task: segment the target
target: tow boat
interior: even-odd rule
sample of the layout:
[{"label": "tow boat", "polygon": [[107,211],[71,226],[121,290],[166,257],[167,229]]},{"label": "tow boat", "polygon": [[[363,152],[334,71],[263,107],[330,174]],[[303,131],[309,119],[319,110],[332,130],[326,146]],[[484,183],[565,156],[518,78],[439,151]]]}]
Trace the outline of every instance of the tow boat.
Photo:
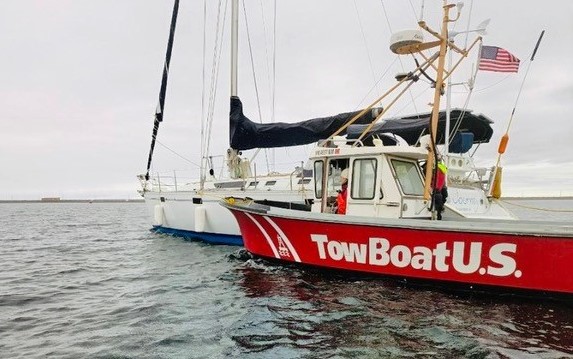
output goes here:
[{"label": "tow boat", "polygon": [[[443,93],[444,79],[453,72],[444,70],[446,51],[453,51],[465,57],[481,37],[477,38],[468,50],[456,47],[448,36],[449,11],[455,6],[444,2],[444,13],[441,32],[432,31],[422,20],[418,25],[435,37],[433,41],[423,42],[420,35],[397,37],[390,48],[398,54],[416,54],[434,48],[440,48],[434,55],[422,55],[426,60],[414,71],[403,77],[398,84],[413,83],[420,73],[431,68],[437,70],[433,106],[428,125],[428,137],[419,136],[416,141],[403,140],[387,141],[401,137],[392,131],[391,121],[380,121],[390,135],[385,137],[372,131],[374,124],[366,126],[359,136],[341,138],[336,134],[318,144],[310,156],[314,178],[313,202],[309,211],[287,205],[273,206],[248,198],[229,197],[219,202],[232,212],[238,222],[246,249],[254,255],[274,260],[332,269],[459,285],[468,288],[480,287],[514,291],[519,290],[573,295],[573,276],[569,275],[573,258],[573,224],[521,221],[508,214],[492,194],[492,188],[496,186],[495,169],[491,173],[477,210],[458,210],[455,204],[447,200],[442,220],[437,220],[434,198],[438,160],[438,130],[440,97]],[[345,215],[334,214],[341,170],[348,172],[348,195]],[[461,192],[465,187],[452,181],[449,187]]]}]

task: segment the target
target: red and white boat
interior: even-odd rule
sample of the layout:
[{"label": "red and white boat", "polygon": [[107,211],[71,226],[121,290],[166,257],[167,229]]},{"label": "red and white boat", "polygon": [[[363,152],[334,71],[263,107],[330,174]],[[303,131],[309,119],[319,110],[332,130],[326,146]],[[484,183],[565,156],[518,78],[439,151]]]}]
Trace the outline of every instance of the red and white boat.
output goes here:
[{"label": "red and white boat", "polygon": [[245,248],[252,254],[266,258],[327,268],[401,277],[462,283],[470,286],[479,285],[573,294],[573,276],[569,274],[573,268],[573,226],[560,226],[537,222],[525,223],[518,221],[436,221],[412,219],[398,219],[305,212],[261,205],[250,200],[228,199],[223,205],[232,211],[238,222],[243,238]]},{"label": "red and white boat", "polygon": [[[466,57],[470,51],[457,48],[448,35],[449,12],[455,6],[444,4],[444,19],[441,32],[432,31],[423,21],[419,26],[434,36],[436,41],[422,42],[419,32],[407,32],[395,37],[391,49],[398,54],[412,54],[439,47],[437,54],[421,56],[426,60],[414,71],[399,78],[400,84],[413,84],[422,73],[435,68],[436,74],[433,108],[426,127],[430,136],[423,138],[422,134],[412,132],[412,121],[389,119],[376,124],[381,131],[375,132],[373,126],[366,126],[359,136],[342,138],[334,135],[317,146],[310,155],[314,178],[313,202],[310,211],[264,204],[252,199],[228,198],[220,203],[232,212],[238,222],[246,249],[254,255],[271,259],[333,269],[459,284],[468,287],[479,286],[538,291],[572,295],[573,291],[573,224],[529,222],[517,220],[506,211],[495,195],[497,168],[491,171],[489,179],[476,181],[474,186],[466,182],[455,182],[466,179],[462,168],[457,168],[457,178],[451,178],[448,186],[455,194],[446,201],[442,221],[436,220],[436,189],[438,166],[438,145],[445,143],[438,123],[441,118],[439,107],[445,78],[452,72],[444,72],[445,57],[448,50]],[[345,216],[333,213],[341,170],[349,173]],[[479,131],[462,122],[458,129],[461,136],[476,140]],[[448,164],[461,162],[466,145],[465,148],[445,159]],[[462,199],[468,193],[479,193],[470,209]],[[396,131],[400,123],[405,125],[402,132]],[[392,100],[377,119],[396,101]],[[379,106],[378,101],[369,107]],[[480,41],[479,37],[470,48]]]}]

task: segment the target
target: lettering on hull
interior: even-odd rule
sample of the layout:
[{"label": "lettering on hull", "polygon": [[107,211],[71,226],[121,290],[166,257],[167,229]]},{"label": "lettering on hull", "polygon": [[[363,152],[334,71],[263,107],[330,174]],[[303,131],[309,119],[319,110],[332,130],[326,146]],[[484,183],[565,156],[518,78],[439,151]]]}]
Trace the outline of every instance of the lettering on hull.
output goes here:
[{"label": "lettering on hull", "polygon": [[327,236],[322,234],[311,234],[311,241],[315,243],[319,258],[323,260],[345,261],[351,263],[356,263],[374,266],[392,266],[396,268],[410,268],[421,271],[454,272],[462,274],[472,274],[476,273],[496,277],[507,277],[512,275],[519,279],[523,273],[518,269],[515,257],[517,250],[517,245],[512,243],[499,243],[491,246],[486,256],[487,260],[483,260],[483,243],[479,242],[468,243],[460,241],[438,243],[434,247],[418,246],[411,247],[404,245],[392,245],[388,239],[375,237],[370,237],[367,244],[350,243],[343,241],[329,240]]}]

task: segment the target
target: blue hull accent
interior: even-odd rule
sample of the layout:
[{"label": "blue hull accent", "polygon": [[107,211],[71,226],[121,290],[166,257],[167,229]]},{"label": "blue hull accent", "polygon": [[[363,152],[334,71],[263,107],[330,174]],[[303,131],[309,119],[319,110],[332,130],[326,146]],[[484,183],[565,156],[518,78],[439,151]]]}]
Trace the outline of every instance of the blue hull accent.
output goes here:
[{"label": "blue hull accent", "polygon": [[195,240],[200,240],[210,244],[221,244],[228,245],[243,246],[243,242],[242,237],[238,235],[216,234],[212,233],[198,232],[168,228],[159,226],[154,226],[151,231],[158,233],[166,234],[184,238],[184,239]]}]

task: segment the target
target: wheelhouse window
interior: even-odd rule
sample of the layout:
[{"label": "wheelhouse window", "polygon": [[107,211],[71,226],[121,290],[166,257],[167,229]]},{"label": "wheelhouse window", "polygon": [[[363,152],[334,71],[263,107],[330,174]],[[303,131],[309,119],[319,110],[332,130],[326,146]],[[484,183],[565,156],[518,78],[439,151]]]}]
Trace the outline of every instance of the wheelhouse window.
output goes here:
[{"label": "wheelhouse window", "polygon": [[360,159],[354,160],[352,170],[351,197],[354,199],[371,199],[375,198],[377,166],[377,160],[374,158],[367,158],[365,159]]},{"label": "wheelhouse window", "polygon": [[414,162],[392,159],[391,162],[397,178],[399,184],[402,189],[403,193],[407,195],[415,195],[420,196],[424,194],[424,185],[422,179],[418,170],[417,164]]},{"label": "wheelhouse window", "polygon": [[322,198],[323,190],[323,174],[324,162],[321,160],[314,162],[314,173],[315,193],[315,197],[318,198]]}]

